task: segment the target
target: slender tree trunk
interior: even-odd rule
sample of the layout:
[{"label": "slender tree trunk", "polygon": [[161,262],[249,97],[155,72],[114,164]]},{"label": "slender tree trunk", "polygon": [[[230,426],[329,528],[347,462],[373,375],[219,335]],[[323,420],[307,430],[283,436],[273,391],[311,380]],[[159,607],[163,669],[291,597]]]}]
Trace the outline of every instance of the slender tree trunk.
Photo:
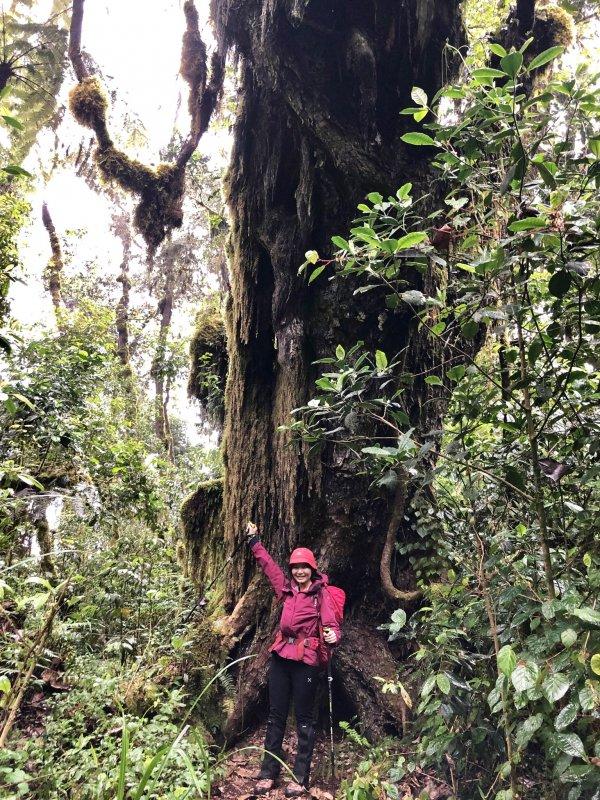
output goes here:
[{"label": "slender tree trunk", "polygon": [[115,311],[115,320],[117,336],[117,353],[121,366],[121,373],[127,393],[131,396],[132,402],[130,410],[131,414],[135,416],[135,395],[134,374],[131,361],[129,322],[131,282],[129,276],[129,269],[131,253],[132,238],[128,215],[123,212],[113,216],[113,230],[120,240],[122,244],[123,251],[119,275],[117,281],[121,286],[121,295],[117,303]]},{"label": "slender tree trunk", "polygon": [[62,313],[64,309],[62,299],[61,282],[64,266],[60,241],[48,207],[47,203],[43,201],[42,210],[42,221],[48,234],[52,254],[47,267],[48,288],[50,293],[54,310],[56,323],[59,330],[64,328]]},{"label": "slender tree trunk", "polygon": [[169,459],[173,461],[173,446],[168,415],[168,389],[170,385],[169,378],[165,374],[167,343],[172,317],[174,298],[174,272],[172,263],[168,261],[165,268],[163,293],[158,305],[160,324],[156,352],[151,372],[154,380],[155,388],[155,433],[164,446]]},{"label": "slender tree trunk", "polygon": [[[394,2],[390,0],[311,0],[310,4],[291,0],[215,0],[213,8],[221,49],[235,48],[240,64],[241,97],[230,170],[225,184],[231,215],[230,259],[231,289],[228,311],[229,372],[226,393],[224,531],[227,554],[233,552],[248,518],[255,520],[272,555],[284,564],[291,548],[300,543],[315,549],[320,565],[348,593],[349,633],[337,652],[335,668],[350,712],[359,715],[366,731],[375,737],[401,723],[402,709],[369,676],[394,673],[395,657],[376,627],[403,599],[390,599],[380,585],[381,573],[390,587],[412,590],[410,575],[380,569],[386,534],[408,537],[403,514],[391,518],[392,500],[368,494],[368,482],[354,474],[344,453],[329,449],[316,455],[277,430],[310,395],[316,375],[313,360],[330,355],[336,344],[351,345],[362,338],[367,348],[395,353],[406,347],[407,369],[420,373],[444,357],[406,310],[386,311],[380,294],[354,295],[351,283],[319,279],[309,287],[297,274],[308,248],[325,255],[331,252],[330,235],[345,234],[361,199],[369,190],[391,195],[407,180],[415,184],[414,194],[430,192],[429,153],[404,145],[400,136],[416,124],[398,112],[411,104],[411,87],[420,86],[431,98],[453,70],[445,42],[458,46],[464,41],[458,0]],[[231,612],[222,629],[234,655],[260,653],[241,667],[240,690],[226,730],[234,737],[249,722],[263,694],[265,653],[279,615],[262,583],[256,580],[252,557],[243,550],[229,566],[225,603]],[[411,421],[420,433],[438,426],[444,406],[440,392],[417,379],[412,390]],[[446,277],[432,270],[414,279],[414,287],[433,291]],[[356,658],[365,658],[364,670]]]}]

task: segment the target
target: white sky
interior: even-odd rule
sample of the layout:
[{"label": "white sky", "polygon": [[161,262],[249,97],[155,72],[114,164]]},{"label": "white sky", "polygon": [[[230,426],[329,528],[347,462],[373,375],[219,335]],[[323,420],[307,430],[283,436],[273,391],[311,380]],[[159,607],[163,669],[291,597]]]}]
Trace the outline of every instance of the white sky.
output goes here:
[{"label": "white sky", "polygon": [[[159,150],[168,144],[175,124],[185,136],[189,122],[187,111],[187,87],[178,75],[182,35],[185,25],[182,0],[88,0],[85,5],[81,47],[92,55],[106,81],[106,87],[113,97],[108,125],[115,141],[131,155],[151,165],[159,162]],[[51,159],[57,145],[53,134],[44,130],[24,166],[36,176],[36,189],[29,198],[33,208],[31,222],[20,237],[24,282],[12,285],[11,300],[13,315],[24,325],[54,326],[51,302],[43,287],[42,274],[50,256],[48,236],[41,222],[41,205],[44,200],[48,203],[56,228],[64,247],[70,254],[66,275],[84,271],[87,263],[96,261],[102,274],[117,277],[122,253],[120,242],[110,232],[110,200],[89,188],[70,168],[51,169]],[[194,442],[206,440],[196,431],[197,409],[186,398],[186,375],[172,396],[172,410],[185,421],[189,439]],[[80,142],[89,140],[91,132],[79,126],[67,110],[57,131],[59,152],[76,152]],[[198,150],[220,166],[226,163],[229,143],[227,133],[208,133],[202,140]],[[188,336],[194,321],[194,306],[187,304],[174,312],[173,333]],[[209,0],[196,0],[201,19],[201,33],[207,45],[212,46],[211,30],[208,22]],[[133,142],[125,136],[124,115],[140,121],[135,127],[139,134]],[[46,20],[50,14],[51,0],[42,0],[35,5],[37,20]],[[58,101],[64,105],[75,78],[69,70]],[[143,253],[142,240],[137,236],[138,252]]]}]

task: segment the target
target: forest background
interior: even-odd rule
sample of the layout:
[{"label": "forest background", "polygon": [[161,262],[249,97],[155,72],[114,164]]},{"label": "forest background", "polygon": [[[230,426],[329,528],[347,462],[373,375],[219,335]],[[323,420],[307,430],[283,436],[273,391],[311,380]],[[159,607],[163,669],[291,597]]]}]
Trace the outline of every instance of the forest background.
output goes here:
[{"label": "forest background", "polygon": [[[248,158],[247,124],[264,88],[251,90],[252,49],[216,2],[217,36],[191,3],[157,5],[151,13],[91,4],[84,12],[82,45],[73,21],[84,4],[12,2],[2,13],[1,355],[0,617],[0,787],[7,798],[203,798],[222,785],[228,750],[264,713],[263,651],[276,619],[239,544],[241,520],[254,516],[278,557],[301,535],[349,594],[345,640],[334,661],[336,717],[354,754],[345,781],[327,788],[350,800],[390,797],[599,797],[600,612],[597,608],[599,235],[598,34],[594,3],[547,6],[472,3],[448,10],[448,45],[435,42],[442,71],[397,88],[393,123],[373,101],[373,66],[383,60],[354,19],[341,60],[350,72],[357,128],[325,142],[341,159],[330,169],[317,157],[266,173],[265,185],[234,166]],[[264,205],[293,248],[263,224],[254,241],[245,228],[257,215],[245,193],[284,196],[289,182],[298,209]],[[276,53],[288,9],[276,4],[261,16],[263,51]],[[111,40],[111,27],[136,31],[139,59]],[[348,182],[352,215],[333,199],[346,189],[331,176],[356,173]],[[317,37],[312,11],[289,27]],[[239,48],[238,62],[224,57],[224,30]],[[389,145],[381,176],[370,154]],[[235,12],[256,31],[254,14],[241,3]],[[399,167],[389,154],[400,147],[411,153]],[[234,163],[221,187],[233,137]],[[282,143],[265,135],[271,158]],[[299,510],[310,496],[312,518]],[[301,328],[303,357],[295,346]]]}]

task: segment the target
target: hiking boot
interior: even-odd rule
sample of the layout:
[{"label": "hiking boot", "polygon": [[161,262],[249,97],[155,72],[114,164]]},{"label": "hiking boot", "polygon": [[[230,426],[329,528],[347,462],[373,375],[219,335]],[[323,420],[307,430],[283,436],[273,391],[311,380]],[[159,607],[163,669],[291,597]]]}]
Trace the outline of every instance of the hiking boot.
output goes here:
[{"label": "hiking boot", "polygon": [[260,778],[254,786],[253,792],[258,795],[264,794],[270,791],[274,788],[275,783],[274,779],[270,778]]},{"label": "hiking boot", "polygon": [[290,781],[287,785],[285,791],[285,797],[298,797],[304,795],[306,790],[305,787],[294,781]]}]

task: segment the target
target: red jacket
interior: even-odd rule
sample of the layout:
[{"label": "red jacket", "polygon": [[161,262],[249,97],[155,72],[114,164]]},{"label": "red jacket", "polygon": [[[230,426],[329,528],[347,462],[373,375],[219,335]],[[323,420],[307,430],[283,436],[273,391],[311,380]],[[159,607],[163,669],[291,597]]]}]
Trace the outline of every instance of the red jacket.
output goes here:
[{"label": "red jacket", "polygon": [[328,576],[319,572],[305,593],[300,591],[296,582],[286,577],[281,568],[277,565],[261,542],[255,537],[250,542],[252,551],[262,570],[272,585],[278,600],[283,602],[279,633],[270,649],[282,657],[302,662],[315,667],[320,663],[317,652],[319,644],[319,625],[330,628],[336,633],[336,644],[340,640],[341,632],[335,616],[330,597],[327,591],[322,591],[328,584]]}]

